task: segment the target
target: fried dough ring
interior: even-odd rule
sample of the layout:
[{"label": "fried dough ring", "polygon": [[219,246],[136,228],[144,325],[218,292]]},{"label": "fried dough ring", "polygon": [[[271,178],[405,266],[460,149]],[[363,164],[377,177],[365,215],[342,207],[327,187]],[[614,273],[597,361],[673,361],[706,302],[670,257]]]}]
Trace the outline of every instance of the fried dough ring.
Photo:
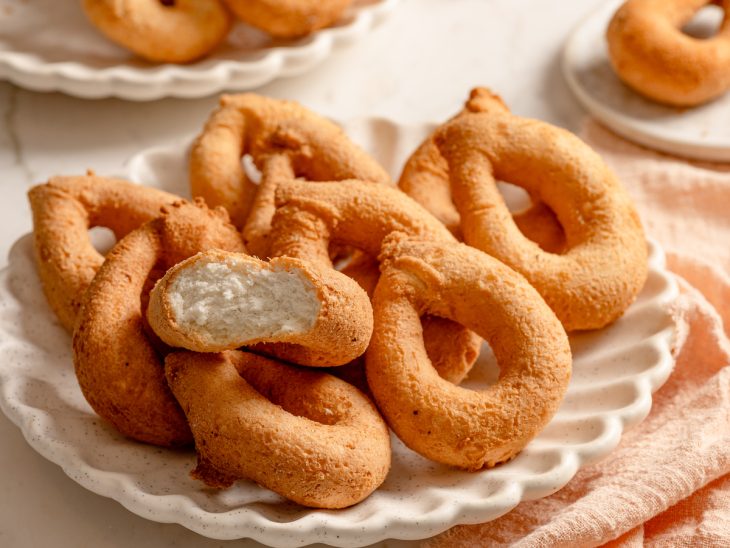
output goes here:
[{"label": "fried dough ring", "polygon": [[[375,329],[366,356],[367,379],[373,395],[387,422],[405,444],[422,455],[438,462],[471,470],[490,467],[513,457],[544,428],[556,411],[566,392],[571,373],[571,354],[568,339],[559,321],[532,286],[521,276],[490,256],[463,244],[418,241],[395,234],[386,240],[380,257],[382,274],[373,299]],[[490,343],[500,368],[500,379],[486,390],[476,391],[460,388],[439,377],[426,355],[419,318],[425,311],[453,319],[475,331]]]},{"label": "fried dough ring", "polygon": [[[199,254],[174,266],[156,284],[151,294],[147,315],[151,327],[164,342],[172,346],[202,352],[216,352],[254,345],[260,350],[301,365],[320,366],[343,365],[363,354],[369,342],[372,331],[372,310],[368,296],[355,281],[329,267],[294,258],[280,257],[267,262],[242,254],[215,250]],[[279,318],[274,310],[264,309],[272,300],[275,308],[284,308],[288,312],[286,318]],[[242,303],[249,302],[253,308],[261,303],[262,310],[241,309]],[[222,291],[230,295],[225,298],[209,296]],[[290,293],[277,293],[277,282],[282,291]],[[225,279],[233,281],[224,287]],[[198,313],[201,306],[204,318]]]},{"label": "fried dough ring", "polygon": [[213,248],[243,251],[243,245],[239,234],[222,209],[210,211],[201,203],[193,204],[177,202],[165,210],[162,216],[131,232],[113,247],[88,289],[73,337],[74,362],[76,373],[82,392],[93,409],[124,435],[137,440],[161,446],[177,446],[191,442],[191,434],[184,415],[170,392],[165,379],[162,362],[144,329],[142,293],[153,270],[160,268],[164,269],[200,251]]},{"label": "fried dough ring", "polygon": [[[635,299],[647,277],[647,248],[641,223],[629,195],[599,156],[573,134],[543,122],[521,118],[505,112],[490,111],[459,118],[448,123],[437,132],[436,143],[448,163],[453,200],[460,214],[465,242],[492,255],[525,276],[555,312],[567,330],[600,328],[616,320]],[[495,183],[495,179],[512,182],[521,186],[555,211],[566,233],[566,250],[561,256],[546,252],[519,231]]]},{"label": "fried dough ring", "polygon": [[[371,257],[377,257],[384,238],[393,231],[440,241],[455,243],[455,238],[442,224],[406,195],[391,187],[366,183],[354,180],[316,184],[295,180],[282,180],[276,190],[276,212],[272,221],[271,256],[295,257],[332,267],[328,251],[332,243],[355,247]],[[444,377],[454,382],[460,382],[470,370],[479,354],[481,339],[461,326],[448,320],[423,318],[429,337],[429,350]],[[377,276],[363,263],[367,260],[362,259],[359,278],[367,292],[373,289],[367,286],[377,280]]]},{"label": "fried dough ring", "polygon": [[271,253],[273,257],[281,256],[303,258],[321,264],[330,265],[329,247],[332,242],[354,247],[373,257],[378,257],[384,237],[394,231],[435,240],[456,243],[455,237],[442,224],[406,195],[392,187],[378,186],[356,180],[341,181],[318,184],[291,179],[280,182],[276,190],[276,211],[272,220]]},{"label": "fried dough ring", "polygon": [[53,177],[48,183],[33,187],[28,194],[33,216],[36,263],[44,292],[49,303],[61,323],[70,333],[73,329],[85,291],[105,258],[92,246],[88,232],[89,228],[101,225],[112,230],[118,240],[142,224],[158,216],[162,207],[171,204],[181,198],[162,191],[137,185],[123,180],[99,177],[91,175],[72,177]]},{"label": "fried dough ring", "polygon": [[[353,178],[376,182],[389,182],[390,178],[384,170],[363,151],[349,140],[338,126],[294,102],[277,100],[253,94],[222,96],[219,109],[212,114],[203,131],[193,145],[190,156],[190,180],[193,195],[203,197],[211,207],[222,206],[227,209],[234,224],[243,230],[249,252],[264,258],[268,247],[266,239],[274,209],[274,191],[277,179],[292,175],[314,181],[339,180]],[[281,156],[268,169],[273,170],[269,176],[265,171],[261,186],[255,185],[247,176],[240,159],[248,153],[263,172],[270,156]],[[252,217],[247,226],[250,212]]]},{"label": "fried dough ring", "polygon": [[83,0],[83,6],[88,18],[110,40],[130,50],[139,56],[153,62],[188,63],[205,56],[224,40],[230,29],[232,20],[231,15],[220,0]]},{"label": "fried dough ring", "polygon": [[[441,377],[455,384],[459,384],[465,379],[479,355],[482,341],[475,333],[450,320],[430,315],[424,315],[421,319],[425,347],[429,358]],[[371,300],[380,275],[379,262],[366,254],[359,254],[340,272],[354,279],[367,293]],[[336,368],[332,373],[350,382],[367,393],[364,369],[364,360],[360,359],[355,363],[348,364],[346,368]]]},{"label": "fried dough ring", "polygon": [[233,13],[243,21],[266,32],[271,35],[278,38],[295,38],[307,35],[322,28],[329,26],[338,21],[353,0],[224,0]]},{"label": "fried dough ring", "polygon": [[[244,236],[249,252],[261,257],[270,256],[268,239],[275,207],[275,194],[278,183],[299,175],[314,181],[339,180],[351,177],[371,181],[387,183],[390,178],[377,163],[348,140],[337,126],[294,103],[274,100],[251,94],[233,96],[223,96],[221,106],[211,117],[192,149],[190,163],[190,175],[193,194],[204,197],[208,203],[226,207],[237,225],[244,228]],[[459,348],[448,345],[442,351],[444,359],[436,360],[456,373],[451,378],[463,378],[478,355],[479,341],[473,336],[464,337],[459,326],[451,326],[457,336],[453,339],[444,335],[440,340],[460,343],[466,339],[471,345]],[[262,183],[257,187],[248,179],[240,161],[241,154],[251,154],[262,173]],[[310,260],[309,256],[302,255],[298,258]],[[448,326],[448,322],[433,322],[439,324]],[[324,264],[332,265],[328,258]]]},{"label": "fried dough ring", "polygon": [[[479,355],[482,339],[475,333],[453,321],[427,314],[421,318],[424,343],[427,355],[437,373],[445,380],[457,385],[465,379],[471,370]],[[330,368],[326,371],[353,385],[366,394],[370,394],[365,371],[365,359],[364,355],[344,365]]]},{"label": "fried dough ring", "polygon": [[165,368],[169,386],[187,414],[199,453],[199,465],[192,475],[217,487],[226,487],[238,478],[248,478],[299,504],[320,508],[343,508],[363,500],[383,482],[390,467],[391,453],[388,429],[373,404],[353,386],[323,372],[299,369],[239,350],[218,354],[174,353],[167,356]]},{"label": "fried dough ring", "polygon": [[[398,183],[399,188],[419,203],[449,228],[457,238],[462,239],[460,216],[453,202],[449,184],[448,166],[434,141],[435,132],[429,136],[409,158],[404,168]],[[565,247],[565,235],[553,212],[541,202],[533,200],[535,203],[528,209],[513,214],[513,218],[517,226],[526,237],[534,241],[544,250],[559,254]],[[463,110],[452,119],[457,119],[473,113],[494,111],[501,112],[508,112],[507,108],[500,98],[485,88],[475,88],[471,92]]]},{"label": "fried dough ring", "polygon": [[[689,107],[701,104],[723,95],[730,89],[730,2],[699,0],[629,0],[621,6],[612,19],[606,33],[609,55],[613,68],[622,81],[642,95],[658,102],[681,107]],[[681,29],[700,8],[713,3],[724,9],[724,20],[717,34],[710,39],[698,39],[683,33]]]}]

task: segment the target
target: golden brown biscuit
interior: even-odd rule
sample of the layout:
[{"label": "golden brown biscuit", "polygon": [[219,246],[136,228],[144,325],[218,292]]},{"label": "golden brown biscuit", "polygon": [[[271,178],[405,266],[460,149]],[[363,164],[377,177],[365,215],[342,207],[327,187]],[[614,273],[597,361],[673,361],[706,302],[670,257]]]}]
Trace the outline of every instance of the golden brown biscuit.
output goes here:
[{"label": "golden brown biscuit", "polygon": [[278,38],[296,38],[310,34],[315,31],[333,24],[342,16],[347,7],[351,4],[353,0],[224,0],[227,5],[241,20]]},{"label": "golden brown biscuit", "polygon": [[[324,265],[331,265],[328,251],[332,243],[355,247],[371,257],[378,256],[383,239],[393,231],[440,241],[456,243],[455,238],[442,224],[406,195],[396,189],[380,185],[373,185],[354,180],[316,184],[288,179],[278,186],[276,194],[277,209],[272,222],[271,256],[299,257]],[[429,348],[445,377],[459,383],[471,368],[479,353],[481,340],[463,327],[448,320],[426,320],[424,324],[429,331]],[[377,280],[377,276],[366,266],[367,259],[356,257],[357,263],[348,271],[367,286]],[[369,292],[373,288],[364,286]]]},{"label": "golden brown biscuit", "polygon": [[473,331],[451,319],[426,313],[421,318],[425,349],[430,361],[439,375],[447,381],[458,385],[467,377],[478,357],[482,346],[482,338]]},{"label": "golden brown biscuit", "polygon": [[[521,118],[504,111],[496,109],[457,118],[441,127],[434,140],[448,164],[452,197],[461,217],[461,225],[465,242],[492,255],[525,276],[555,312],[567,330],[600,328],[617,319],[634,300],[643,286],[647,275],[647,248],[644,234],[638,215],[629,195],[599,156],[572,133],[539,121]],[[522,234],[511,215],[496,185],[495,179],[517,184],[546,204],[555,212],[566,233],[566,250],[560,255],[546,252]]]},{"label": "golden brown biscuit", "polygon": [[383,482],[390,467],[391,453],[388,429],[373,404],[353,386],[323,372],[300,369],[248,353],[231,351],[220,354],[172,353],[166,358],[165,369],[170,388],[187,415],[199,454],[199,465],[192,475],[217,487],[226,487],[238,478],[248,478],[299,504],[320,508],[343,508],[362,501]]},{"label": "golden brown biscuit", "polygon": [[149,61],[164,63],[188,63],[205,56],[224,40],[230,29],[232,17],[220,0],[83,0],[83,7],[90,21],[111,40]]},{"label": "golden brown biscuit", "polygon": [[[681,107],[689,107],[701,104],[723,95],[730,87],[730,2],[699,0],[628,0],[617,11],[609,24],[606,35],[611,63],[618,76],[629,86],[639,93],[655,101]],[[712,2],[724,8],[724,20],[715,37],[704,39],[694,38],[682,32],[682,27],[692,19],[696,12]]]},{"label": "golden brown biscuit", "polygon": [[413,200],[395,188],[352,180],[316,184],[297,180],[283,180],[276,189],[276,209],[272,222],[271,255],[302,258],[322,264],[331,264],[329,249],[331,242],[354,247],[375,258],[379,255],[383,239],[394,230],[415,236],[455,243],[455,239],[448,229]]},{"label": "golden brown biscuit", "polygon": [[[399,188],[419,203],[449,228],[458,239],[462,239],[462,233],[459,213],[453,203],[449,182],[448,164],[441,154],[434,141],[435,134],[431,134],[408,159],[398,183]],[[526,237],[534,241],[544,250],[559,254],[565,247],[565,238],[563,230],[552,211],[542,203],[533,198],[534,204],[528,209],[513,214],[514,221]],[[485,88],[475,88],[471,92],[463,110],[452,119],[466,117],[473,113],[494,111],[499,112],[508,112],[507,108],[500,98]]]},{"label": "golden brown biscuit", "polygon": [[100,177],[91,174],[86,176],[70,177],[54,177],[48,183],[33,187],[28,194],[33,216],[36,263],[46,298],[62,325],[69,331],[73,330],[84,293],[105,258],[91,244],[88,231],[91,227],[102,226],[111,229],[118,240],[142,224],[158,216],[162,207],[181,199],[176,196],[151,188],[143,187],[123,180]]},{"label": "golden brown biscuit", "polygon": [[[460,384],[468,375],[478,358],[482,343],[482,339],[477,334],[454,321],[425,313],[421,318],[421,325],[425,350],[432,365],[441,378],[456,385]],[[348,382],[367,394],[371,394],[367,382],[365,367],[365,357],[364,355],[344,365],[327,369],[329,373]]]},{"label": "golden brown biscuit", "polygon": [[151,294],[147,315],[151,327],[164,342],[172,346],[202,352],[216,352],[254,345],[261,351],[301,365],[318,366],[332,366],[343,365],[363,354],[369,342],[372,331],[372,310],[368,296],[355,281],[329,267],[294,258],[281,257],[265,262],[244,254],[215,250],[198,254],[174,266],[156,284]]},{"label": "golden brown biscuit", "polygon": [[[429,359],[441,377],[457,385],[465,379],[479,355],[482,339],[473,332],[453,321],[426,314],[421,319],[425,346]],[[352,278],[372,297],[380,275],[379,264],[377,260],[363,253],[357,253],[341,272]],[[364,369],[364,360],[359,359],[343,368],[333,369],[332,373],[344,379],[367,392]]]},{"label": "golden brown biscuit", "polygon": [[[514,456],[545,427],[556,411],[566,392],[571,373],[571,353],[567,336],[559,321],[532,286],[521,276],[487,254],[463,244],[414,240],[397,233],[386,239],[380,258],[382,274],[373,299],[375,329],[366,356],[367,380],[377,404],[390,426],[404,443],[422,455],[438,462],[472,470],[493,466]],[[489,341],[501,370],[499,380],[493,385],[481,391],[462,389],[442,379],[434,369],[426,354],[419,318],[424,311],[456,320]]]},{"label": "golden brown biscuit", "polygon": [[191,434],[182,411],[170,392],[165,379],[162,361],[144,326],[143,292],[153,271],[159,268],[165,269],[200,251],[214,248],[244,251],[240,235],[223,209],[209,210],[201,203],[178,202],[166,208],[162,216],[131,232],[114,246],[88,288],[73,337],[74,365],[81,390],[93,409],[125,435],[137,440],[161,446],[176,446],[191,442]]},{"label": "golden brown biscuit", "polygon": [[[193,195],[203,197],[211,207],[222,206],[227,209],[235,225],[243,229],[247,246],[252,254],[265,258],[268,250],[267,237],[274,208],[273,198],[277,181],[295,176],[314,181],[337,180],[355,178],[373,182],[389,182],[390,178],[381,166],[348,139],[337,125],[294,102],[273,99],[253,94],[222,96],[219,108],[212,114],[203,131],[194,143],[190,155],[190,180]],[[246,174],[240,158],[249,154],[256,165],[264,173],[260,185],[254,184]]]}]

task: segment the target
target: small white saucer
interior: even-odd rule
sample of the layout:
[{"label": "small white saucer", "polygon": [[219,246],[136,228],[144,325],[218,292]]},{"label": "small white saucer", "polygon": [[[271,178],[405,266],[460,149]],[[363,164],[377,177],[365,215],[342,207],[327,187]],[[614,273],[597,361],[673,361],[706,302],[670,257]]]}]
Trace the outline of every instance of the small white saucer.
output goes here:
[{"label": "small white saucer", "polygon": [[[581,23],[567,41],[563,55],[563,71],[568,84],[582,105],[601,122],[617,133],[642,145],[664,152],[699,160],[723,162],[730,162],[730,93],[710,103],[689,109],[673,108],[650,101],[632,90],[620,81],[610,65],[605,36],[606,29],[611,18],[623,1],[615,0],[607,3]],[[702,13],[703,20],[699,19],[695,22],[698,27],[710,23],[712,13]]]}]

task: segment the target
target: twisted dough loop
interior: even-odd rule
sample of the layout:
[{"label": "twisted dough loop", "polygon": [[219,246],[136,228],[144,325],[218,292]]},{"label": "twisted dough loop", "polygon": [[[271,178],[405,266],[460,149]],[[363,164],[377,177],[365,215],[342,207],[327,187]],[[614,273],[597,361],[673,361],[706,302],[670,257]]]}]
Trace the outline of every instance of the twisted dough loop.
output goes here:
[{"label": "twisted dough loop", "polygon": [[88,230],[92,227],[103,226],[112,230],[118,240],[129,232],[159,215],[161,208],[176,201],[178,197],[159,190],[144,187],[121,180],[88,175],[75,177],[54,177],[48,183],[33,187],[28,194],[33,215],[35,252],[38,271],[47,300],[63,326],[69,331],[73,330],[85,291],[104,260],[103,256],[94,248],[89,238]]},{"label": "twisted dough loop", "polygon": [[224,0],[233,13],[245,22],[279,38],[294,38],[308,35],[315,31],[333,24],[342,16],[347,7],[351,4],[353,0]]},{"label": "twisted dough loop", "polygon": [[[462,244],[418,241],[395,234],[386,240],[381,257],[382,274],[373,299],[375,327],[371,344],[366,354],[367,380],[378,406],[391,427],[405,444],[422,455],[438,462],[472,470],[493,466],[515,456],[551,419],[565,394],[571,374],[571,354],[567,337],[558,319],[524,278],[488,255]],[[425,311],[453,319],[475,331],[489,342],[501,369],[497,383],[480,392],[460,388],[440,378],[426,355],[419,318]]]},{"label": "twisted dough loop", "polygon": [[[399,231],[414,236],[455,243],[455,239],[445,227],[415,202],[394,188],[355,181],[345,181],[315,184],[294,180],[284,180],[276,189],[276,212],[272,221],[271,255],[305,258],[318,264],[332,266],[328,251],[331,243],[353,246],[371,257],[378,257],[384,237],[394,231]],[[460,382],[468,372],[478,356],[481,340],[458,324],[442,319],[425,319],[424,323],[429,331],[429,350],[439,366],[439,371],[449,380]],[[360,279],[366,289],[377,280],[377,275],[363,267],[360,273],[367,275]]]},{"label": "twisted dough loop", "polygon": [[[297,364],[312,366],[332,366],[343,365],[363,354],[369,342],[372,331],[372,310],[368,296],[355,281],[329,267],[294,258],[274,258],[269,263],[243,254],[214,250],[199,254],[174,266],[156,284],[151,294],[147,315],[151,327],[164,342],[172,346],[202,352],[215,352],[256,345],[257,350]],[[288,272],[307,285],[318,305],[309,326],[285,327],[271,333],[256,323],[250,330],[248,319],[240,316],[238,330],[221,334],[209,329],[207,323],[221,322],[219,315],[214,315],[205,322],[185,322],[177,316],[172,303],[174,297],[181,297],[174,289],[176,281],[186,277],[197,284],[206,283],[219,287],[222,277],[229,277],[237,272],[249,283],[241,294],[231,296],[240,299],[256,291],[256,283],[267,285],[258,298],[263,298],[272,295],[271,278],[256,282],[254,276],[258,273]],[[199,269],[209,265],[219,268],[218,280],[210,280],[209,269],[204,280]],[[240,312],[228,311],[227,315],[242,314],[255,314],[261,317],[264,313],[253,309]],[[302,304],[289,301],[288,306]],[[195,304],[185,301],[183,307]]]},{"label": "twisted dough loop", "polygon": [[391,453],[388,429],[372,403],[354,387],[328,374],[295,368],[248,353],[233,351],[220,354],[173,353],[167,356],[165,370],[170,387],[186,413],[196,440],[200,463],[193,475],[218,487],[226,487],[236,478],[248,478],[299,504],[321,508],[343,508],[363,500],[383,482],[390,467]]},{"label": "twisted dough loop", "polygon": [[153,343],[145,331],[142,294],[155,270],[164,269],[200,251],[212,248],[242,251],[243,247],[239,233],[229,222],[224,210],[210,211],[204,205],[179,202],[167,208],[162,216],[131,232],[112,249],[88,289],[73,337],[74,362],[78,381],[84,395],[97,414],[107,420],[123,434],[137,440],[161,446],[178,446],[191,442],[191,434],[184,416],[169,390],[164,377],[163,366]]},{"label": "twisted dough loop", "polygon": [[203,57],[223,41],[230,29],[232,18],[220,0],[83,0],[83,6],[87,16],[94,25],[112,41],[153,62],[189,63]]},{"label": "twisted dough loop", "polygon": [[[619,77],[628,85],[644,96],[659,102],[682,107],[696,106],[720,96],[730,89],[730,2],[699,0],[628,0],[616,13],[609,24],[606,35],[611,63]],[[717,34],[713,38],[699,39],[684,34],[681,29],[700,8],[712,3],[721,5],[724,10],[724,20]]]},{"label": "twisted dough loop", "polygon": [[[338,126],[293,102],[276,100],[252,94],[222,96],[220,108],[212,114],[203,131],[194,144],[190,156],[190,181],[193,195],[203,197],[209,205],[226,207],[235,225],[244,229],[244,235],[251,252],[263,257],[267,248],[266,239],[274,209],[274,191],[277,181],[288,176],[303,177],[312,181],[339,180],[353,178],[376,182],[389,182],[389,175],[363,151],[349,140]],[[247,176],[241,162],[241,157],[250,154],[256,165],[263,171],[272,156],[280,156],[269,168],[271,175],[266,173],[259,188]],[[246,226],[250,212],[252,217]]]},{"label": "twisted dough loop", "polygon": [[[617,319],[634,300],[644,283],[647,275],[647,250],[642,227],[631,199],[601,158],[579,139],[568,132],[538,121],[520,118],[505,112],[489,111],[458,118],[441,127],[434,138],[448,164],[453,199],[460,216],[465,242],[494,256],[525,276],[555,312],[567,330],[600,328]],[[566,250],[561,256],[546,252],[519,231],[496,186],[495,179],[518,184],[547,205],[555,212],[566,233]]]},{"label": "twisted dough loop", "polygon": [[378,257],[384,237],[394,231],[449,242],[456,242],[454,238],[440,222],[426,212],[415,202],[394,188],[374,185],[355,180],[316,184],[295,180],[287,180],[280,183],[276,191],[276,210],[272,223],[271,256],[301,257],[326,264],[331,263],[328,250],[332,242],[356,247],[372,257]]},{"label": "twisted dough loop", "polygon": [[[455,322],[436,316],[424,315],[421,319],[424,336],[424,342],[428,356],[441,377],[455,384],[461,383],[466,377],[479,355],[482,341],[479,336]],[[352,278],[367,292],[371,300],[380,275],[379,262],[366,254],[359,254],[340,272]],[[364,370],[364,360],[360,359],[355,363],[348,364],[350,367],[334,369],[333,373],[356,385],[364,391],[368,391]]]},{"label": "twisted dough loop", "polygon": [[[449,228],[457,238],[462,239],[462,232],[459,213],[453,203],[449,182],[448,164],[441,154],[434,140],[435,134],[431,134],[408,159],[398,183],[399,188],[419,203]],[[565,239],[563,230],[552,211],[538,200],[528,209],[513,214],[514,221],[526,237],[534,241],[544,250],[557,253],[564,249]],[[452,119],[457,119],[481,112],[491,112],[506,113],[508,109],[501,99],[486,88],[475,88],[471,92],[463,110]]]}]

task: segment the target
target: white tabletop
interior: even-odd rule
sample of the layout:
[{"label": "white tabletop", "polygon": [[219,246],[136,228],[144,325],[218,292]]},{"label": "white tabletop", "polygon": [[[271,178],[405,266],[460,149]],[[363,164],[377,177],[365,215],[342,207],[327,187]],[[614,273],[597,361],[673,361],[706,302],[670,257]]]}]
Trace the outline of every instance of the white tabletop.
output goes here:
[{"label": "white tabletop", "polygon": [[[329,117],[341,120],[373,115],[405,122],[442,121],[457,110],[471,87],[485,84],[500,93],[514,112],[576,130],[584,114],[562,80],[559,68],[562,43],[577,23],[600,4],[602,0],[403,0],[393,17],[360,43],[339,52],[307,75],[272,83],[257,91],[276,97],[294,99]],[[0,266],[7,265],[7,252],[14,241],[32,228],[25,193],[30,186],[56,174],[79,174],[92,167],[98,174],[120,174],[126,159],[143,148],[173,142],[196,133],[218,99],[213,97],[197,100],[164,100],[148,103],[130,103],[117,100],[85,101],[57,94],[32,93],[0,82],[0,220]],[[61,469],[38,455],[25,443],[18,429],[0,414],[0,545],[12,548],[48,547],[178,547],[261,546],[251,541],[211,541],[176,525],[157,524],[133,515],[117,503],[86,491],[64,475]],[[413,546],[417,543],[386,542],[380,546]]]}]

